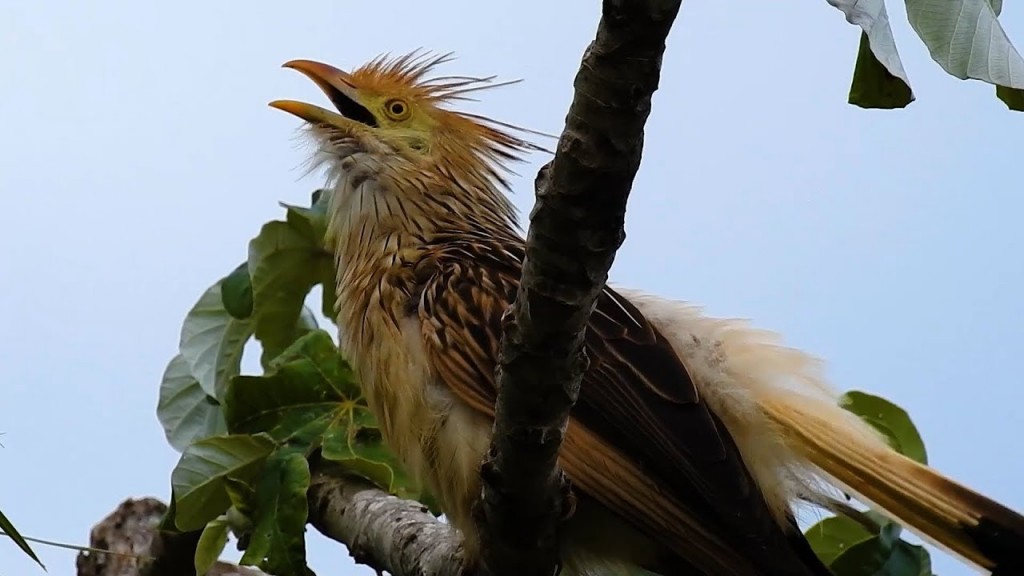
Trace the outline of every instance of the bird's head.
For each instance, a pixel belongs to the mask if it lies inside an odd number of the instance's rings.
[[[477,115],[451,109],[448,105],[455,101],[468,100],[473,93],[508,83],[493,83],[493,77],[429,76],[434,68],[450,59],[449,55],[434,56],[415,52],[399,57],[379,57],[348,73],[324,63],[307,60],[292,60],[283,66],[299,71],[316,83],[333,105],[333,110],[295,100],[279,100],[269,103],[272,107],[291,113],[307,122],[319,147],[316,163],[329,165],[335,175],[359,169],[358,162],[373,164],[376,177],[403,201],[450,199],[437,205],[443,208],[462,210],[458,202],[452,202],[452,195],[463,196],[462,203],[483,203],[483,210],[512,211],[503,193],[508,184],[506,177],[509,162],[521,160],[527,151],[544,150],[513,133],[527,131]]]

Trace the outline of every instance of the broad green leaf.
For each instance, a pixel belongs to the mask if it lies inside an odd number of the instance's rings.
[[[287,210],[287,222],[320,247],[324,247],[327,228],[327,210],[329,205],[331,193],[330,189],[317,189],[312,194],[309,208],[285,203],[279,204]]]
[[[179,346],[180,352],[188,363],[192,374],[208,395],[221,400],[229,379],[238,374],[245,344],[252,334],[252,321],[233,318],[224,307],[220,280],[206,291],[186,316],[182,328]]]
[[[257,237],[250,241],[248,262],[252,285],[254,306],[252,319],[254,323],[254,334],[264,347],[265,357],[271,358],[290,345],[302,332],[300,316],[303,310],[306,296],[322,276],[322,267],[331,265],[331,257],[310,234],[291,222],[271,221],[264,225]]]
[[[176,506],[175,525],[181,531],[199,530],[226,511],[231,503],[225,487],[226,478],[230,476],[243,480],[251,480],[259,471],[267,457],[277,447],[272,438],[264,434],[221,436],[200,440],[186,448],[172,473],[172,487]]]
[[[906,456],[923,464],[927,464],[927,455],[923,441],[914,424],[905,410],[883,398],[858,391],[852,391],[843,395],[840,399],[840,405],[847,410],[857,415],[882,433],[893,448]]]
[[[415,498],[419,496],[415,484],[403,471],[396,457],[384,444],[375,419],[366,406],[353,402],[345,402],[340,409],[330,428],[325,432],[321,454],[324,459],[336,461],[347,471],[359,475],[375,484],[382,489],[404,498]]]
[[[31,558],[45,570],[45,567],[26,540],[18,531],[10,520],[0,511],[0,529],[6,535],[26,554]]]
[[[219,517],[206,524],[199,538],[194,559],[194,564],[197,576],[205,576],[208,571],[219,558],[228,541],[228,523],[224,517]]]
[[[312,365],[324,381],[330,388],[342,397],[358,396],[362,392],[355,378],[354,373],[349,365],[341,356],[335,344],[328,333],[322,330],[316,330],[308,333],[296,341],[271,361],[269,367],[274,370],[297,362]]]
[[[254,524],[248,546],[240,561],[244,565],[260,565],[263,570],[278,576],[305,576],[311,573],[306,566],[304,533],[308,514],[307,493],[311,478],[307,460],[304,454],[298,451],[284,449],[276,452],[269,458],[257,486]]]
[[[350,368],[340,356],[329,335],[321,330],[303,336],[270,363],[270,372],[264,376],[240,376],[233,379],[225,400],[225,415],[229,430],[235,433],[266,432],[279,441],[289,440],[302,433],[305,441],[319,442],[319,437],[335,417],[340,406],[345,402],[359,397],[360,391]]]
[[[294,333],[293,343],[302,337],[310,333],[319,329],[319,327],[314,312],[303,304]],[[260,361],[261,365],[265,370],[269,370],[273,360],[283,352],[280,348],[276,347],[264,347],[262,351]]]
[[[361,475],[385,489],[404,496],[411,496],[411,482],[402,473],[394,457],[384,446],[376,422],[364,403],[352,370],[340,356],[330,336],[325,331],[315,331],[301,338],[271,362],[270,371],[266,376],[240,376],[233,379],[225,400],[225,415],[231,433],[267,433],[279,442],[303,448],[307,453],[320,446],[324,458],[337,461],[348,471]]]
[[[909,81],[898,52],[888,16],[884,0],[826,0],[833,6],[843,12],[848,22],[860,27],[863,31],[853,80],[850,92],[850,103],[867,108],[886,108],[903,107],[914,100]]]
[[[1024,60],[1010,41],[997,18],[1002,3],[989,0],[906,0],[907,15],[912,27],[927,46],[932,58],[948,73],[957,78],[979,80],[1002,87],[996,94],[1013,110],[1024,111],[1020,104],[1024,97]]]
[[[856,544],[870,539],[875,536],[859,523],[844,516],[834,516],[823,520],[810,527],[805,533],[806,538],[814,551],[825,564],[829,565],[837,557]]]
[[[244,320],[250,317],[253,309],[253,297],[251,280],[248,268],[248,262],[243,262],[223,280],[222,289],[222,303],[231,316],[237,319]]]
[[[192,375],[187,361],[179,354],[172,359],[165,370],[161,384],[157,413],[169,444],[180,452],[194,441],[226,432],[226,424],[219,403],[205,392]]]
[[[838,576],[932,576],[930,557],[926,549],[920,546],[912,545],[899,538],[888,542],[883,534],[856,543],[839,555],[829,564],[829,568]]]

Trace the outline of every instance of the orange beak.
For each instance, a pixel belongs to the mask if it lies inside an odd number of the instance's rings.
[[[291,100],[276,100],[268,104],[272,107],[290,113],[310,123],[327,125],[342,128],[351,127],[354,121],[366,126],[377,127],[377,122],[373,114],[361,104],[359,91],[353,84],[349,74],[330,65],[310,60],[292,60],[282,66],[297,70],[315,82],[334,104],[336,112],[312,104]]]

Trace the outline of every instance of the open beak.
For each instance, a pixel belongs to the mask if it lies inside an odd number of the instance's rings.
[[[314,81],[328,97],[334,105],[336,112],[312,104],[291,100],[278,100],[268,103],[271,107],[285,111],[311,123],[342,128],[350,127],[354,121],[366,126],[377,127],[377,122],[373,114],[360,103],[359,91],[353,84],[349,74],[330,65],[310,60],[293,60],[284,64],[283,67],[295,69]]]

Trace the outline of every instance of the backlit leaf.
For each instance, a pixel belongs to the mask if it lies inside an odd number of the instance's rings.
[[[998,15],[1002,3],[989,0],[906,0],[907,15],[912,27],[928,48],[932,58],[948,73],[957,78],[978,80],[999,86],[997,96],[1013,110],[1021,111],[1024,98],[1024,61],[999,22]]]
[[[810,527],[805,533],[806,538],[814,551],[827,566],[837,557],[848,550],[857,543],[868,540],[875,536],[859,523],[849,518],[842,516],[834,516],[823,520]]]
[[[179,354],[172,359],[165,370],[161,384],[157,413],[169,444],[180,452],[195,440],[222,434],[226,431],[226,426],[220,406],[216,400],[205,392],[198,382],[192,375],[187,361]]]
[[[252,323],[248,320],[239,320],[231,316],[224,307],[220,281],[207,290],[188,313],[182,327],[179,348],[181,354],[188,364],[192,375],[208,395],[221,399],[230,378],[238,374],[245,345],[252,333]]]
[[[925,548],[910,544],[900,538],[888,543],[884,536],[880,535],[858,542],[837,557],[829,564],[829,568],[838,576],[932,576],[930,556]]]
[[[883,434],[893,448],[906,456],[927,465],[927,455],[923,441],[916,427],[905,410],[883,398],[858,391],[852,391],[843,395],[840,399],[841,406],[852,413],[856,414]]]
[[[322,267],[331,265],[331,256],[321,248],[317,241],[292,223],[279,221],[271,221],[264,225],[258,236],[250,242],[248,262],[252,285],[254,306],[253,311],[254,334],[263,346],[265,358],[272,358],[286,348],[304,331],[301,325],[310,323],[300,319],[306,296],[322,276]]]
[[[228,539],[228,523],[222,516],[207,523],[202,532],[198,542],[194,559],[194,563],[197,576],[204,576],[219,558],[225,547]]]

